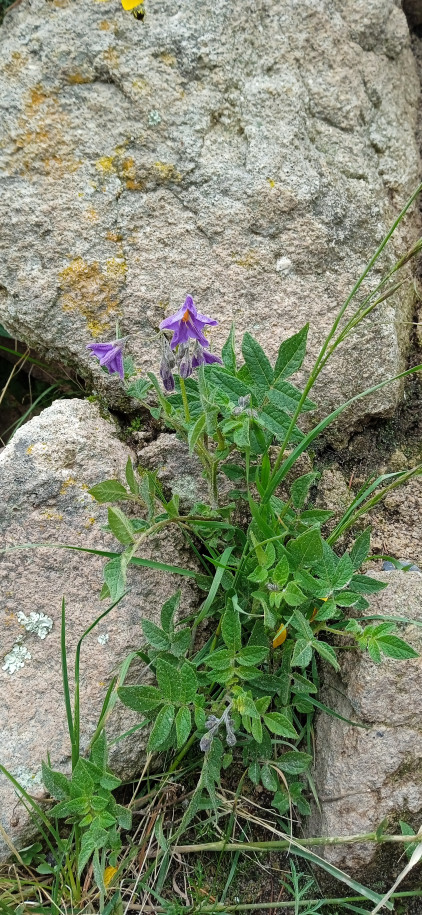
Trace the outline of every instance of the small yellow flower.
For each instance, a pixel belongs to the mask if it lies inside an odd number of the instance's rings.
[[[143,4],[143,0],[121,0],[122,4],[124,10],[129,11],[133,10],[134,8],[142,5]]]
[[[115,867],[110,866],[105,869],[104,874],[104,884],[106,888],[110,883],[117,872],[117,868]]]

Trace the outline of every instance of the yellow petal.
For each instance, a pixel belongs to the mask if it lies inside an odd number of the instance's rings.
[[[105,887],[107,887],[117,872],[117,868],[115,867],[110,866],[105,869],[104,874],[104,883]]]
[[[283,624],[278,631],[275,636],[273,640],[273,647],[278,647],[283,644],[287,636],[287,627]]]
[[[137,7],[142,5],[144,1],[145,0],[121,0],[122,4],[124,10],[129,11],[130,11]]]

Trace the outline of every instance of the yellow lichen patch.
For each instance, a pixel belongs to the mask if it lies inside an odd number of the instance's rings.
[[[95,162],[95,166],[97,170],[102,171],[107,173],[111,173],[116,170],[113,165],[114,157],[110,156],[103,156]]]
[[[266,180],[269,184],[271,188],[274,188],[275,186],[275,181],[272,179],[267,177]]]
[[[10,59],[5,61],[2,65],[5,72],[9,75],[13,76],[18,75],[23,68],[26,64],[28,60],[27,56],[18,51],[13,51],[10,57]]]
[[[65,75],[66,81],[72,85],[85,84],[91,83],[93,80],[91,74],[86,73],[86,74],[77,71],[73,73]]]
[[[259,266],[259,259],[257,254],[254,250],[250,250],[243,255],[239,257],[238,255],[234,255],[235,262],[237,265],[246,269],[252,270]]]
[[[114,48],[107,48],[103,53],[103,57],[107,64],[108,63],[110,67],[115,69],[119,67],[119,58],[117,53]]]
[[[163,181],[177,181],[177,182],[181,180],[181,175],[176,169],[174,165],[170,163],[165,163],[158,161],[154,163],[153,167]]]
[[[174,67],[175,66],[177,62],[175,57],[171,54],[166,52],[162,52],[160,55],[160,59],[168,66]]]
[[[92,221],[97,221],[99,217],[98,213],[93,207],[89,207],[84,211],[83,215],[87,220]]]
[[[60,106],[54,93],[47,93],[39,86],[34,86],[26,96],[24,111],[19,120],[19,132],[15,140],[16,150],[14,161],[17,172],[21,174],[27,171],[39,174],[47,174],[53,178],[61,178],[80,167],[81,162],[74,158],[70,138],[65,133],[68,122],[68,118]]]
[[[115,174],[125,185],[128,190],[143,190],[143,183],[138,179],[136,171],[136,164],[134,159],[125,155],[125,146],[117,147],[115,156],[104,156],[97,160],[95,164],[96,168],[104,177],[111,174]]]
[[[35,446],[31,445],[26,449],[26,452],[29,456],[32,452],[34,447]]]
[[[106,239],[113,242],[118,243],[122,241],[123,236],[119,233],[109,230],[106,234]]]
[[[78,485],[76,479],[72,477],[69,477],[68,479],[64,481],[60,489],[60,494],[62,495],[66,494],[67,491],[70,486]]]
[[[75,258],[59,275],[59,280],[62,293],[62,307],[64,311],[77,311],[84,316],[91,336],[95,338],[110,330],[115,315],[119,313],[119,301],[120,293],[125,283],[126,273],[126,263],[123,257],[112,258],[107,261],[104,270],[98,261],[88,263],[80,257]]]
[[[132,84],[132,87],[138,91],[143,93],[144,92],[148,91],[151,87],[147,80],[140,78],[141,79],[134,80]]]
[[[102,20],[99,24],[99,29],[102,30],[106,31],[110,30],[111,27],[109,22],[106,20]]]
[[[42,517],[46,518],[47,520],[56,521],[62,521],[63,519],[63,514],[52,510],[47,510],[42,513]]]

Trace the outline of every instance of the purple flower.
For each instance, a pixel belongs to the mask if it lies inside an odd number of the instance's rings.
[[[198,313],[193,301],[192,297],[188,295],[183,306],[175,314],[164,320],[160,324],[160,330],[169,330],[173,332],[173,337],[170,345],[173,350],[182,343],[186,343],[191,339],[195,339],[203,346],[209,346],[209,342],[205,337],[203,333],[203,328],[208,325],[213,326],[218,325],[217,321],[207,316]]]
[[[213,354],[206,350],[196,341],[193,348],[192,369],[198,368],[202,364],[211,364],[216,363],[223,364],[221,358]]]
[[[87,349],[91,350],[91,354],[99,360],[100,365],[105,367],[110,374],[118,373],[122,380],[124,380],[123,351],[128,338],[125,337],[108,343],[91,343],[87,345]]]

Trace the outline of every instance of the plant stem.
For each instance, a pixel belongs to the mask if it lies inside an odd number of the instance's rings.
[[[181,393],[182,397],[185,416],[186,422],[190,423],[191,419],[186,391],[185,383],[183,378],[179,374],[179,380]]]
[[[182,845],[174,846],[172,850],[177,854],[185,854],[189,853],[215,851],[219,852],[223,850],[228,852],[239,851],[263,851],[291,849],[293,854],[295,844],[299,847],[332,846],[371,842],[379,844],[388,843],[422,843],[422,835],[383,835],[377,836],[376,832],[364,834],[334,837],[314,837],[306,839],[294,840],[289,839],[242,843],[225,843],[224,840],[196,845]]]
[[[302,907],[324,903],[324,905],[341,905],[354,902],[358,903],[364,901],[362,896],[350,896],[348,897],[320,898],[275,902],[239,903],[232,905],[217,903],[210,905],[201,905],[200,910],[196,909],[195,906],[185,908],[186,915],[194,915],[195,910],[211,915],[215,915],[219,912],[248,912],[279,909],[295,910],[297,906]],[[129,909],[146,913],[149,915],[159,915],[164,914],[167,910],[163,908],[131,903],[128,907]],[[396,893],[391,895],[390,899],[398,899],[416,898],[422,896],[422,891],[418,890]]]
[[[179,764],[188,752],[190,748],[198,737],[195,731],[189,739],[183,748],[182,748],[169,768],[168,773],[173,773],[177,769]]]

